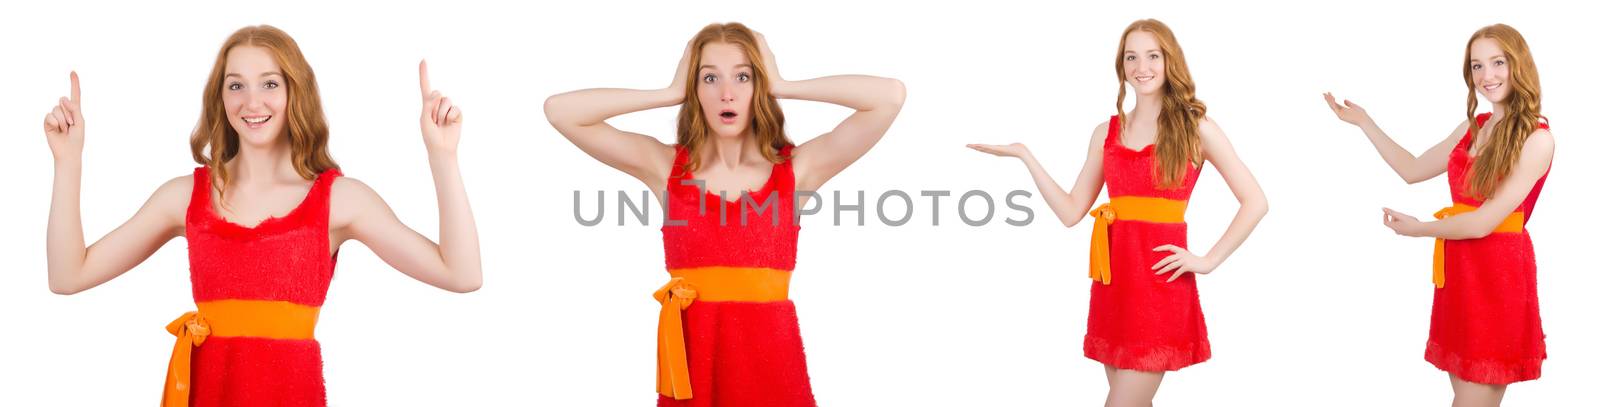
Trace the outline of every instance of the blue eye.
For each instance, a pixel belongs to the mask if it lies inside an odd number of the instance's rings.
[[[229,83],[225,88],[231,91],[236,91],[242,89],[242,85],[236,82],[232,82],[234,83]]]
[[[737,79],[741,82],[749,82],[751,79],[751,75],[747,73],[742,73],[738,74]]]
[[[276,81],[267,81],[263,86],[267,89],[275,89],[279,87],[280,86],[278,82]]]
[[[716,81],[716,76],[714,75],[708,74],[703,77],[703,82],[709,84],[714,84]]]

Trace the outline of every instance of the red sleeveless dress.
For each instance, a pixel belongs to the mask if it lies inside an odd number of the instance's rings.
[[[658,394],[658,406],[766,406],[814,406],[794,303],[788,300],[756,302],[736,301],[706,301],[704,295],[682,311],[683,333],[693,398],[678,400]],[[750,268],[771,269],[786,274],[794,269],[799,228],[793,216],[795,182],[790,160],[775,165],[766,184],[749,195],[757,206],[772,198],[774,207],[749,212],[741,224],[739,197],[724,198],[687,182],[694,178],[686,168],[688,157],[686,149],[678,146],[674,166],[667,187],[667,222],[684,222],[680,226],[669,223],[662,228],[666,268],[675,275],[682,270],[713,268]],[[793,147],[784,147],[781,155],[788,157]]]
[[[328,237],[329,192],[334,179],[342,174],[336,168],[321,172],[305,199],[286,216],[270,218],[251,228],[238,225],[221,218],[213,209],[209,171],[202,166],[194,171],[193,192],[186,216],[186,236],[189,251],[193,296],[196,303],[231,300],[277,301],[318,308],[323,304],[334,270],[335,258],[330,251]],[[314,339],[293,340],[211,335],[193,349],[190,406],[326,406],[320,346]]]
[[[1496,232],[1479,239],[1445,240],[1445,287],[1435,289],[1430,331],[1424,359],[1441,369],[1473,383],[1505,384],[1539,378],[1546,352],[1537,296],[1536,267],[1534,249],[1526,228],[1549,171],[1540,178],[1517,209],[1524,214],[1524,229],[1518,233]],[[1470,129],[1450,154],[1447,173],[1453,202],[1477,207],[1483,203],[1468,194],[1466,177],[1474,158],[1469,156],[1474,137]],[[1480,128],[1491,115],[1486,112],[1475,117]],[[1549,129],[1542,122],[1540,128]]]
[[[1194,274],[1186,274],[1171,283],[1166,282],[1169,275],[1157,275],[1149,268],[1171,253],[1152,250],[1159,246],[1169,244],[1187,248],[1187,226],[1183,223],[1156,223],[1133,220],[1118,220],[1109,225],[1109,266],[1115,278],[1110,284],[1092,283],[1090,308],[1084,344],[1084,356],[1117,368],[1144,371],[1174,371],[1209,359],[1211,354]],[[1191,164],[1183,181],[1173,189],[1158,188],[1156,176],[1157,161],[1153,144],[1138,150],[1129,149],[1121,143],[1119,117],[1112,116],[1103,150],[1103,174],[1109,197],[1144,197],[1188,201],[1200,170]]]

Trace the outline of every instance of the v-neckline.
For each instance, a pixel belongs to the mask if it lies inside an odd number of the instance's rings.
[[[765,182],[756,190],[740,190],[741,194],[747,194],[753,197],[763,194],[769,193],[776,180],[778,166],[783,164],[774,163],[769,171],[769,175]],[[712,192],[708,183],[704,183],[702,198],[707,197],[712,197],[726,205],[739,205],[741,197],[735,197],[735,201],[730,201],[718,194]],[[682,179],[687,180],[693,180],[706,181],[697,179],[692,171],[685,170],[685,173]]]
[[[257,231],[267,224],[295,217],[306,205],[316,190],[322,180],[323,175],[319,174],[313,181],[311,186],[303,197],[290,211],[281,216],[270,215],[252,226],[246,226],[228,219],[216,207],[217,203],[211,187],[211,177],[208,170],[207,177],[207,211],[214,219],[234,227],[247,231]]]

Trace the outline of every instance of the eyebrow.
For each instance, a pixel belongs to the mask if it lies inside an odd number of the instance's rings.
[[[1498,54],[1490,56],[1486,59],[1494,60],[1492,59],[1501,58],[1505,58],[1507,57],[1503,54]],[[1477,58],[1472,58],[1469,60],[1474,61],[1479,61],[1479,59]]]
[[[275,71],[267,72],[260,75],[261,77],[272,76],[274,75],[279,76],[283,76],[283,74]],[[243,78],[244,76],[240,74],[236,73],[227,73],[224,77],[236,77]]]
[[[751,68],[754,66],[750,64],[739,64],[734,66],[734,68]],[[704,64],[699,68],[702,69],[715,68],[718,66],[708,64]]]
[[[1136,53],[1134,54],[1143,53],[1156,53],[1161,51],[1158,49],[1148,49],[1150,50],[1145,50],[1141,52],[1140,51],[1130,50],[1125,50],[1124,53]]]

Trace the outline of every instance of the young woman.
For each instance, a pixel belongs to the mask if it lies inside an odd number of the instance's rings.
[[[1453,204],[1435,214],[1437,221],[1425,222],[1385,207],[1383,221],[1399,235],[1436,238],[1433,276],[1434,302],[1425,359],[1449,374],[1457,406],[1498,406],[1508,383],[1538,379],[1546,352],[1537,299],[1535,258],[1531,239],[1524,227],[1532,213],[1553,158],[1554,140],[1541,114],[1539,77],[1529,48],[1521,34],[1510,26],[1499,24],[1478,29],[1469,39],[1462,68],[1468,92],[1466,117],[1449,136],[1417,158],[1390,138],[1361,107],[1347,100],[1340,105],[1330,93],[1323,97],[1340,120],[1360,127],[1385,161],[1407,183],[1417,183],[1447,173]],[[1477,114],[1479,94],[1492,104],[1492,112]]]
[[[1062,189],[1023,144],[968,146],[973,149],[998,156],[1021,158],[1049,206],[1066,227],[1074,226],[1088,213],[1096,218],[1090,259],[1091,301],[1084,350],[1086,356],[1104,364],[1109,386],[1106,406],[1150,406],[1164,373],[1208,360],[1210,349],[1194,275],[1212,273],[1248,236],[1268,209],[1265,196],[1219,126],[1206,116],[1206,106],[1196,98],[1184,56],[1170,28],[1157,20],[1139,20],[1128,26],[1121,37],[1116,65],[1120,87],[1116,114],[1092,132],[1088,155],[1071,192]],[[1204,255],[1188,251],[1187,229],[1182,216],[1204,161],[1216,166],[1241,206],[1221,239]],[[1134,111],[1125,114],[1121,105],[1129,87],[1136,95]],[[1090,210],[1104,183],[1111,201]]]
[[[131,219],[89,247],[84,246],[79,207],[81,160],[86,126],[76,72],[71,75],[72,89],[44,119],[44,129],[55,160],[55,177],[47,240],[49,288],[57,294],[72,294],[100,285],[136,266],[169,240],[182,235],[188,242],[193,292],[198,311],[186,313],[166,328],[179,338],[173,349],[162,406],[325,406],[320,347],[312,332],[330,282],[341,243],[357,239],[395,269],[426,283],[454,292],[470,292],[482,285],[477,233],[456,162],[463,113],[446,98],[429,88],[425,62],[420,68],[423,109],[420,122],[440,205],[440,241],[438,245],[402,224],[379,196],[365,184],[342,175],[327,151],[328,132],[314,75],[295,42],[286,33],[267,25],[237,30],[222,46],[205,87],[199,123],[191,137],[191,150],[198,166],[193,174],[166,181]]]
[[[658,406],[814,406],[793,303],[787,299],[788,283],[795,261],[798,230],[794,209],[804,204],[794,191],[814,191],[874,147],[893,123],[904,99],[904,86],[895,79],[852,75],[785,81],[763,36],[738,23],[707,25],[688,43],[670,86],[657,90],[589,89],[551,96],[544,105],[550,123],[581,150],[605,164],[640,179],[665,205],[668,222],[662,230],[670,282],[654,295],[663,304],[658,341]],[[796,147],[786,135],[778,98],[817,101],[845,106],[857,111],[832,130]],[[649,136],[617,130],[605,120],[629,112],[680,105],[676,145],[666,145]]]

